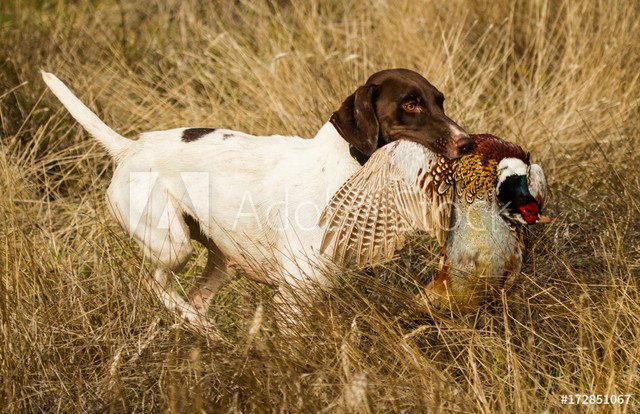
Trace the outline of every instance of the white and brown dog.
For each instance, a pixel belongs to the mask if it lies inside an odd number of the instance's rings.
[[[299,286],[311,279],[326,284],[321,264],[331,256],[318,253],[324,231],[317,221],[329,198],[368,158],[376,149],[390,142],[402,139],[416,142],[436,153],[455,159],[471,148],[472,142],[468,135],[443,112],[444,95],[420,75],[407,69],[393,69],[375,73],[346,100],[312,139],[289,136],[254,136],[226,129],[184,128],[144,133],[136,140],[130,140],[113,131],[90,110],[53,74],[43,72],[44,81],[77,121],[106,148],[118,165],[106,194],[112,213],[132,238],[138,242],[153,265],[153,275],[146,283],[161,297],[165,305],[195,324],[206,324],[205,315],[211,298],[227,279],[227,260],[237,264],[254,280],[277,285]],[[183,298],[172,287],[172,272],[177,272],[185,266],[193,250],[191,239],[200,242],[208,249],[208,262],[195,287]]]

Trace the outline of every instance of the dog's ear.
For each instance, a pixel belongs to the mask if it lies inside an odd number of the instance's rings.
[[[378,147],[379,129],[379,125],[375,111],[374,99],[375,85],[365,85],[360,87],[342,103],[341,107],[333,114],[330,120],[344,139],[359,151],[369,157]]]

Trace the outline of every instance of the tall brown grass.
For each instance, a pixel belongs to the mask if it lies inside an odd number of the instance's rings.
[[[0,218],[0,411],[7,412],[160,412],[464,412],[475,413],[594,412],[631,413],[640,411],[640,173],[640,80],[640,8],[635,1],[421,1],[311,2],[103,1],[8,0],[0,3]],[[130,138],[143,131],[184,126],[222,126],[258,134],[279,133],[312,136],[346,96],[376,70],[402,66],[421,72],[447,95],[446,111],[470,132],[490,132],[525,145],[546,170],[551,190],[548,212],[557,219],[534,234],[519,286],[466,318],[433,320],[415,295],[435,272],[434,253],[425,238],[417,238],[392,264],[376,270],[335,276],[337,287],[321,294],[292,333],[283,336],[276,328],[271,289],[243,280],[234,281],[217,297],[211,314],[228,341],[218,344],[189,331],[140,287],[147,268],[138,250],[108,215],[103,197],[113,166],[105,152],[72,120],[39,79],[39,69],[51,70],[64,80],[114,128]],[[632,394],[627,405],[561,405],[561,394]],[[204,262],[201,253],[196,266],[183,274],[186,284]]]

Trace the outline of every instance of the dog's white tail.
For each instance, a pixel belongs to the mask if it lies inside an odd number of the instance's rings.
[[[109,127],[93,112],[78,99],[68,87],[53,74],[42,71],[42,76],[44,81],[50,89],[78,122],[105,147],[109,154],[116,159],[120,159],[131,146],[134,141],[128,139],[117,133]]]

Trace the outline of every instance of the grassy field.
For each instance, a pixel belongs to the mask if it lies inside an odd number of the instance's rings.
[[[215,2],[190,0],[108,1],[3,0],[0,4],[0,412],[279,412],[632,413],[640,411],[640,71],[640,6],[634,1],[407,1]],[[312,136],[344,99],[374,71],[401,66],[419,71],[447,95],[446,112],[470,132],[489,132],[523,144],[545,168],[551,190],[548,212],[556,221],[534,233],[519,285],[466,318],[433,320],[415,295],[435,272],[435,252],[427,239],[418,236],[396,261],[376,270],[335,276],[336,286],[305,311],[293,337],[278,332],[269,288],[241,279],[228,285],[216,300],[211,315],[228,339],[222,344],[191,332],[139,284],[147,269],[139,251],[110,217],[103,197],[114,167],[105,152],[75,123],[40,80],[41,68],[56,73],[112,127],[129,138],[148,130],[190,126],[226,127],[256,134],[282,133]],[[627,404],[562,406],[562,394],[631,394]],[[205,262],[202,250],[196,265],[181,276],[187,284]]]

